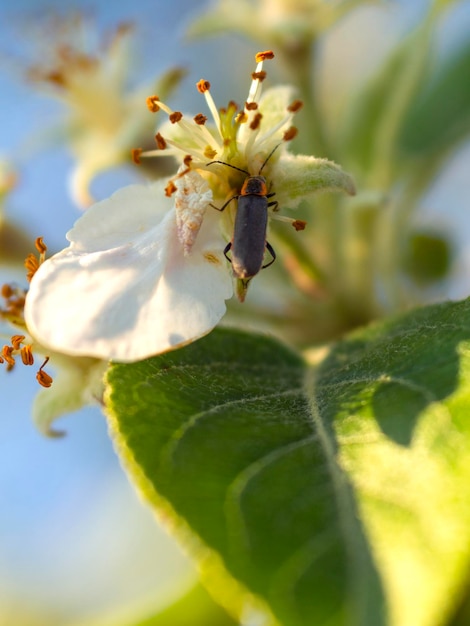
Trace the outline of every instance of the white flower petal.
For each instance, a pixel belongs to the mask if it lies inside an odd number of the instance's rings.
[[[210,213],[205,219],[191,254],[186,257],[178,239],[174,208],[168,211],[169,200],[162,195],[162,184],[148,186],[133,185],[119,191],[109,199],[91,207],[67,235],[72,245],[42,264],[32,281],[25,308],[25,318],[30,331],[44,346],[66,354],[91,356],[122,361],[136,361],[188,343],[210,331],[225,313],[225,299],[231,297],[233,289],[229,268],[223,254],[224,242],[218,229],[217,221]]]

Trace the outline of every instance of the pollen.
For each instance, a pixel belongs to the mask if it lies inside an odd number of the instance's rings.
[[[159,98],[157,95],[153,95],[146,98],[146,104],[149,111],[154,112],[154,113],[159,111],[160,110],[160,106],[158,104]]]
[[[210,82],[204,79],[201,79],[196,85],[197,88],[200,93],[203,94],[208,91],[210,90]]]
[[[167,144],[165,140],[161,134],[159,133],[158,132],[155,136],[155,139],[158,149],[163,150],[167,147]]]
[[[183,118],[183,114],[181,112],[175,111],[177,112],[174,112],[169,115],[169,119],[172,124],[174,124],[178,122]]]
[[[255,59],[256,63],[258,63],[265,60],[269,60],[274,58],[274,52],[271,50],[266,50],[268,51],[263,51],[259,52],[255,55]]]
[[[198,125],[202,125],[201,126],[205,124],[208,118],[201,113],[199,113],[193,118],[195,123]]]
[[[50,388],[53,382],[53,378],[43,369],[48,362],[50,357],[46,357],[43,363],[36,374],[36,378],[39,384],[46,388]]]
[[[140,165],[142,163],[141,162],[140,158],[143,151],[142,148],[134,148],[132,149],[131,150],[131,156],[132,160],[136,165]]]

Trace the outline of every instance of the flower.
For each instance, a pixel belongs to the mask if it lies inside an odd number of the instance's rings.
[[[296,50],[306,43],[310,43],[313,39],[326,30],[359,5],[364,3],[364,0],[287,0],[217,0],[210,8],[192,23],[189,29],[189,35],[193,37],[231,32],[239,33],[255,41],[275,43],[276,47]]]
[[[257,65],[247,99],[241,111],[233,101],[224,109],[218,110],[211,96],[209,82],[201,80],[197,87],[204,95],[214,120],[214,126],[206,125],[207,118],[200,113],[191,121],[153,96],[146,100],[151,111],[164,110],[171,120],[156,134],[157,150],[145,153],[134,151],[134,159],[173,154],[182,165],[169,183],[159,181],[146,185],[132,185],[118,191],[110,198],[89,208],[67,235],[70,246],[42,264],[34,276],[26,301],[25,318],[33,336],[50,349],[78,356],[89,356],[126,362],[139,360],[189,343],[209,332],[225,314],[225,302],[233,293],[231,264],[223,257],[233,234],[237,205],[232,199],[238,196],[245,180],[261,173],[267,186],[272,185],[266,210],[269,216],[289,222],[298,230],[304,223],[276,215],[278,203],[294,208],[304,198],[317,191],[338,190],[354,193],[352,179],[333,162],[308,156],[295,156],[287,153],[287,142],[296,135],[291,121],[300,104],[285,87],[269,90],[261,99],[261,84],[265,76],[263,61],[273,56],[271,52],[257,54]],[[250,277],[238,275],[236,281],[238,299],[244,300]]]
[[[132,90],[128,88],[129,44],[132,26],[126,23],[118,26],[104,45],[85,46],[93,37],[92,28],[79,13],[67,19],[55,18],[49,26],[51,31],[44,56],[40,54],[41,62],[29,68],[28,76],[33,82],[47,88],[47,92],[64,103],[70,112],[65,134],[77,162],[70,176],[70,189],[73,199],[80,208],[86,208],[95,201],[90,192],[90,185],[94,177],[100,172],[128,162],[128,154],[132,145],[153,132],[153,124],[140,105],[149,89],[149,82]],[[177,68],[168,71],[157,81],[152,81],[153,87],[167,93],[178,83],[184,72]]]
[[[38,355],[42,362],[36,373],[36,378],[42,389],[35,398],[32,411],[34,421],[41,432],[48,436],[62,436],[62,432],[52,428],[53,421],[64,414],[78,409],[85,405],[99,402],[103,393],[103,376],[108,363],[92,358],[75,358],[48,350],[32,337],[24,317],[24,305],[28,291],[14,284],[4,284],[0,291],[0,296],[4,303],[0,307],[0,336],[4,337],[8,343],[4,344],[0,352],[0,362],[9,372],[20,362],[26,366],[33,366]],[[25,261],[29,280],[44,261],[46,249],[41,237],[35,240],[40,259],[31,253]],[[57,376],[53,379],[46,369],[49,363],[57,372]],[[11,334],[12,328],[15,334]]]

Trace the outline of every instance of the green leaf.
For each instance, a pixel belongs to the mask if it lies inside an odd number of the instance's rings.
[[[256,595],[283,626],[441,626],[456,610],[464,590],[470,558],[470,348],[470,302],[431,306],[356,333],[337,345],[312,366],[273,339],[221,329],[182,350],[130,365],[113,365],[108,374],[108,415],[119,453],[138,487],[157,510],[164,514],[198,561],[208,584],[223,604],[240,609]]]
[[[219,606],[215,603],[204,588],[200,584],[196,584],[189,592],[179,599],[173,604],[157,614],[146,619],[132,622],[128,622],[128,626],[236,626],[238,622],[236,622]]]

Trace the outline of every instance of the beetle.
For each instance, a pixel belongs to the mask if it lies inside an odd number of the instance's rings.
[[[268,193],[266,178],[260,174],[267,162],[278,146],[275,146],[262,165],[257,175],[251,175],[247,171],[222,161],[212,161],[206,165],[220,163],[247,174],[239,194],[232,197],[220,208],[212,206],[222,212],[232,200],[237,199],[238,203],[232,239],[224,249],[224,255],[232,264],[234,276],[239,279],[248,280],[255,276],[259,271],[271,265],[276,259],[275,251],[266,239],[266,235],[268,220],[268,207],[278,207],[278,201],[269,201],[276,193]],[[263,261],[266,248],[270,254],[272,258],[269,262],[263,265]],[[227,256],[231,250],[231,257]]]

